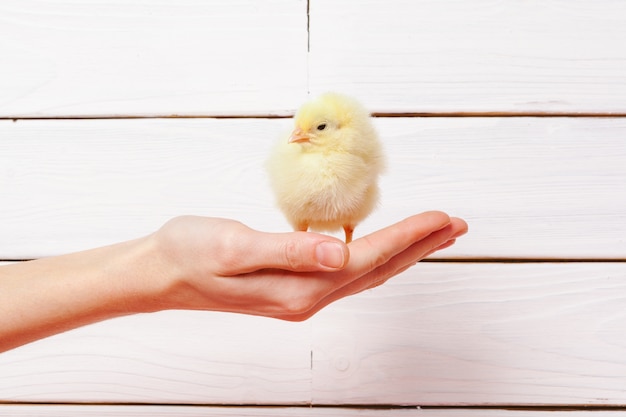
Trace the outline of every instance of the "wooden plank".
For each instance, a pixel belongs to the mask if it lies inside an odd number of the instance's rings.
[[[168,120],[76,120],[0,122],[0,176],[3,203],[0,207],[0,235],[12,238],[2,240],[1,259],[25,259],[87,248],[151,233],[170,217],[182,214],[193,214],[236,218],[254,226],[272,228],[263,221],[274,219],[274,224],[282,222],[282,217],[276,210],[265,179],[263,164],[270,147],[289,121],[283,120],[254,120],[172,119]]]
[[[290,120],[149,119],[145,120],[78,120],[0,121],[0,199],[0,259],[24,259],[90,248],[151,233],[170,217],[185,214],[233,217],[261,230],[284,231],[291,230],[274,203],[263,166],[275,138],[290,127]],[[471,233],[441,256],[471,258],[626,258],[626,193],[622,190],[626,179],[626,119],[510,118],[392,118],[376,120],[388,155],[388,171],[381,181],[383,193],[380,208],[355,231],[357,237],[410,215],[437,208],[468,219]]]
[[[83,2],[79,5],[63,0],[50,3],[9,1],[0,6],[3,23],[0,27],[0,54],[0,116],[8,117],[182,114],[284,114],[293,111],[306,93],[310,76],[310,91],[339,89],[359,95],[380,111],[455,112],[479,111],[550,112],[626,112],[625,53],[619,41],[625,37],[624,6],[605,1],[542,2],[539,9],[534,2],[503,2],[496,6],[485,0],[469,4],[455,0],[416,3],[405,0],[397,0],[382,7],[379,1],[354,2],[310,1],[310,64],[307,64],[307,1],[275,0],[264,3],[262,8],[252,1],[196,3],[188,0],[174,4],[156,4],[142,0],[104,5],[94,2]]]
[[[176,311],[116,319],[61,334],[0,355],[0,402],[85,402],[98,403],[219,404],[440,405],[569,405],[626,405],[626,336],[622,330],[626,324],[626,263],[483,264],[422,263],[386,285],[333,304],[305,323],[285,323],[270,319],[229,314]]]
[[[378,111],[457,112],[626,112],[626,48],[622,47],[626,34],[626,4],[612,1],[503,1],[495,3],[488,0],[466,2],[461,0],[429,1],[394,0],[383,2],[377,0],[353,1],[313,0],[310,5],[310,91],[338,89],[358,95]]]
[[[170,416],[193,417],[218,417],[223,416],[258,417],[324,417],[328,416],[339,417],[374,417],[378,416],[393,417],[410,417],[414,416],[427,417],[598,417],[598,411],[584,410],[570,411],[516,410],[428,409],[366,409],[344,408],[294,407],[220,407],[147,405],[143,406],[73,405],[0,405],[0,416],[23,417],[62,417],[87,416],[98,417],[125,416],[129,417],[140,416],[166,417]],[[601,411],[601,417],[623,417],[626,413],[618,410]]]
[[[225,404],[308,404],[310,400],[311,372],[310,323],[292,323],[234,314],[171,311],[147,315],[139,315],[103,322],[44,339],[0,355],[0,402],[59,402],[187,404],[192,403]]]
[[[470,224],[470,233],[444,256],[465,257],[544,258],[626,258],[626,196],[623,185],[626,179],[626,119],[527,119],[444,118],[440,119],[381,119],[381,129],[389,155],[389,174],[382,179],[383,199],[380,210],[385,215],[374,217],[371,222],[373,228],[382,227],[387,219],[402,218],[416,211],[440,209],[465,218]]]
[[[435,264],[421,263],[409,273],[371,292],[349,299],[319,314],[314,320],[313,404],[489,405],[626,405],[626,335],[623,330],[626,325],[626,264],[561,263],[547,264]]]
[[[55,0],[46,2],[11,0],[0,4],[0,117],[79,116],[117,115],[228,114],[280,113],[291,111],[306,94],[307,59],[306,0],[265,0],[262,6],[252,0],[197,2],[190,0],[167,2],[140,0],[113,2]]]

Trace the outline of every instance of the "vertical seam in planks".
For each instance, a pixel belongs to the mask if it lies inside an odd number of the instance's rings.
[[[311,20],[310,10],[311,0],[306,0],[306,19],[307,41],[306,66],[306,88],[307,96],[310,95],[310,62],[311,40],[311,26],[310,28],[311,23],[310,18]]]
[[[307,0],[306,4],[307,24],[307,55],[310,51],[310,1],[312,0]]]

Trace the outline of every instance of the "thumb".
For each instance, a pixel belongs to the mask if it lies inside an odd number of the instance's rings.
[[[256,232],[250,241],[251,247],[249,252],[250,256],[240,266],[250,272],[261,269],[272,268],[287,270],[297,272],[326,271],[335,271],[343,268],[348,264],[349,252],[347,245],[342,241],[333,237],[320,234],[307,232],[271,233]]]

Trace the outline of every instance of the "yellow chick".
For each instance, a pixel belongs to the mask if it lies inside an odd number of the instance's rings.
[[[382,148],[368,111],[352,98],[334,93],[327,93],[303,105],[296,113],[294,129],[289,137],[280,141],[269,158],[268,169],[270,180],[279,207],[295,230],[300,231],[314,230],[327,231],[344,230],[346,243],[351,242],[355,226],[369,215],[377,204],[379,196],[377,180],[384,168],[384,158]]]

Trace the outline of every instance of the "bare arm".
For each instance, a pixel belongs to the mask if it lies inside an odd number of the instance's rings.
[[[381,284],[432,253],[449,246],[468,229],[465,222],[440,212],[429,212],[414,216],[357,240],[347,246],[340,240],[320,234],[302,232],[282,233],[266,233],[253,230],[234,220],[187,216],[173,219],[154,234],[135,240],[81,252],[0,267],[0,352],[38,339],[88,324],[124,315],[170,309],[226,311],[265,316],[294,321],[305,320],[333,301]]]

